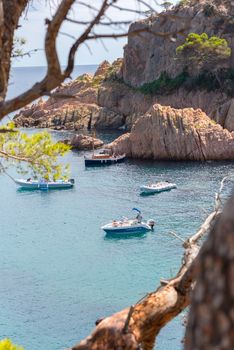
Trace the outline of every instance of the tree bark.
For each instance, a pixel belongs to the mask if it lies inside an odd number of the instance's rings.
[[[10,68],[11,62],[11,56],[13,45],[14,32],[18,25],[19,19],[27,4],[29,0],[0,0],[0,49],[1,47],[0,54],[0,102],[4,101],[6,95],[9,77]]]
[[[220,217],[216,222],[207,240],[204,244],[200,252],[200,256],[196,268],[196,278],[197,282],[193,293],[191,306],[185,340],[185,350],[234,350],[234,194],[229,201]]]

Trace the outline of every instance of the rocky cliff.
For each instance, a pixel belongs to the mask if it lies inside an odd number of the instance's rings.
[[[99,67],[94,75],[88,74],[84,74],[73,81],[68,83],[65,83],[54,91],[54,95],[47,100],[41,99],[34,104],[27,106],[18,113],[14,118],[15,126],[46,128],[50,128],[58,130],[66,129],[71,130],[76,130],[96,128],[110,128],[115,129],[123,125],[123,116],[118,113],[98,104],[98,97],[99,89],[108,71],[111,67],[109,63],[105,61]]]
[[[155,104],[152,107],[149,112],[139,118],[133,127],[131,132],[121,136],[108,146],[113,152],[118,154],[126,153],[128,157],[147,159],[174,160],[215,160],[234,159],[234,133],[224,129],[213,121],[203,112],[199,109],[195,110],[191,108],[181,109],[176,109]]]
[[[170,75],[175,76],[183,69],[177,62],[175,58],[176,48],[184,42],[185,36],[192,32],[200,34],[204,32],[210,36],[215,35],[225,38],[228,42],[232,50],[232,54],[229,63],[230,67],[234,68],[234,24],[233,20],[234,10],[234,2],[230,0],[184,0],[178,5],[166,12],[160,15],[153,15],[147,19],[133,23],[130,27],[129,31],[128,42],[124,51],[123,70],[123,78],[126,83],[132,86],[139,86],[157,79],[164,70]],[[139,36],[135,35],[131,35],[134,31],[145,28],[147,31]],[[159,33],[163,35],[153,35],[150,33]],[[166,33],[172,33],[168,38]]]
[[[48,100],[41,100],[33,105],[25,108],[15,118],[16,126],[47,127],[57,129],[110,129],[123,128],[130,130],[136,121],[155,104],[160,104],[178,109],[190,107],[202,109],[207,115],[229,131],[234,131],[234,70],[227,81],[222,80],[222,86],[204,87],[210,79],[209,75],[200,79],[200,86],[190,82],[173,88],[164,87],[155,92],[147,93],[144,87],[160,78],[165,69],[170,77],[174,77],[180,74],[182,67],[178,65],[175,59],[175,48],[184,41],[186,34],[190,32],[213,34],[226,38],[233,51],[227,66],[231,70],[234,66],[234,23],[233,19],[234,9],[234,2],[225,0],[183,0],[180,4],[160,15],[153,15],[148,19],[136,22],[130,26],[128,41],[124,51],[124,58],[118,60],[111,65],[107,61],[101,64],[94,76],[86,75],[79,77],[72,82],[64,84],[55,91],[56,98],[51,96]],[[136,30],[145,28],[148,30],[139,36],[131,34]],[[148,32],[150,31],[160,35],[155,35]]]

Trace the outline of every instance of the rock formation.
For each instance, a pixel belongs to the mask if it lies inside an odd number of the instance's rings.
[[[176,109],[169,107],[156,104],[146,114],[139,118],[133,127],[131,133],[124,134],[108,146],[115,153],[126,153],[128,157],[147,159],[174,160],[215,160],[234,159],[234,134],[223,128],[210,119],[206,114],[199,109],[195,110],[191,108],[181,109]]]
[[[106,107],[98,104],[98,93],[99,87],[105,78],[111,66],[107,61],[104,61],[97,70],[94,76],[90,74],[84,74],[73,81],[69,83],[65,83],[56,90],[53,96],[46,100],[41,99],[33,105],[27,106],[23,109],[15,116],[14,121],[17,127],[27,127],[50,128],[58,130],[66,129],[71,130],[92,129],[90,128],[103,129],[107,128],[112,129],[117,129],[122,126],[124,122],[123,115]]]
[[[18,113],[14,120],[17,126],[32,127],[44,127],[56,129],[68,129],[73,130],[88,129],[113,129],[124,128],[129,131],[140,116],[146,113],[152,105],[159,104],[176,108],[186,108],[190,107],[202,109],[207,115],[229,131],[234,131],[234,107],[233,96],[228,93],[225,85],[218,89],[211,90],[203,88],[189,88],[185,86],[165,92],[158,92],[154,94],[143,94],[139,87],[156,79],[165,71],[172,77],[178,74],[182,69],[175,59],[175,49],[184,41],[186,33],[193,32],[200,33],[205,32],[209,35],[217,35],[225,38],[232,49],[232,56],[229,63],[229,69],[234,68],[234,41],[233,37],[234,27],[232,17],[234,13],[234,1],[220,0],[187,0],[160,15],[152,15],[147,19],[136,22],[131,25],[129,31],[128,43],[125,48],[123,59],[116,60],[112,65],[105,61],[101,64],[93,76],[86,74],[68,83],[64,84],[55,91],[56,98],[52,97],[45,101],[41,100],[33,105],[27,107]],[[155,32],[166,33],[172,33],[170,37],[158,36],[148,32],[143,33],[139,36],[132,35],[132,31],[144,28]],[[173,34],[184,28],[183,34]]]
[[[85,150],[89,150],[96,149],[102,147],[104,143],[103,142],[102,140],[89,136],[81,134],[77,134],[72,137],[71,140],[65,140],[61,142],[65,142],[63,143],[70,145],[72,149]]]

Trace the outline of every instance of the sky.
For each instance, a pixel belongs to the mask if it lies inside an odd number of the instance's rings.
[[[44,51],[44,41],[46,30],[45,19],[48,18],[50,19],[61,0],[33,0],[31,5],[23,15],[20,22],[20,27],[16,33],[16,37],[22,37],[27,40],[23,50],[26,52],[37,49],[37,52],[32,52],[30,57],[26,56],[22,58],[13,59],[13,67],[38,66],[46,66],[46,61]],[[92,41],[89,42],[89,49],[84,45],[78,49],[76,56],[75,65],[81,65],[98,64],[106,59],[111,62],[118,57],[123,57],[123,47],[127,42],[127,38],[122,38],[117,40],[111,39],[106,39],[102,42]],[[57,48],[61,65],[66,65],[67,57],[70,47],[75,39],[71,37],[76,37],[80,34],[83,27],[66,21],[62,27],[57,42]],[[91,19],[94,13],[93,11],[81,5],[76,4],[70,12],[69,17],[76,20],[83,21],[87,21]],[[126,12],[115,9],[108,12],[107,15],[114,21],[125,20],[129,20],[133,21],[143,17],[130,12]],[[117,5],[139,10],[136,0],[118,0]],[[103,0],[82,0],[98,8]],[[115,28],[102,27],[96,28],[96,32],[100,31],[109,32],[116,32]],[[152,7],[159,9],[155,4],[157,0],[144,0]],[[121,30],[126,32],[127,26]],[[144,5],[140,9],[145,10]]]

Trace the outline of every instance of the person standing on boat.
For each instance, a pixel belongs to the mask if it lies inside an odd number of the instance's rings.
[[[137,216],[136,217],[137,222],[140,223],[142,222],[142,218],[143,218],[141,214],[141,212],[138,212]]]

